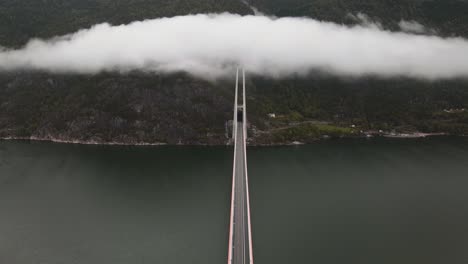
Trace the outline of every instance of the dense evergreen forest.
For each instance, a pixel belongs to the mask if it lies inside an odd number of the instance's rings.
[[[133,72],[128,74],[106,73],[94,75],[60,75],[42,72],[22,72],[0,73],[0,137],[30,137],[105,142],[135,143],[139,142],[181,144],[225,144],[226,122],[232,117],[233,80],[221,80],[214,82],[200,80],[183,73],[167,75]],[[250,75],[248,81],[249,119],[252,124],[251,131],[255,142],[264,144],[297,141],[311,141],[324,136],[356,136],[366,131],[427,132],[442,132],[460,135],[468,134],[468,97],[468,80],[458,80],[430,82],[403,78],[383,79],[369,77],[361,79],[346,79],[313,74],[307,77],[292,77],[280,80],[272,80]],[[2,0],[0,4],[0,45],[9,48],[19,48],[32,38],[48,38],[65,34],[103,22],[122,24],[137,20],[197,13],[228,12],[246,15],[254,13],[244,2],[236,0]],[[252,0],[248,2],[267,14],[278,16],[304,16],[346,24],[356,23],[348,14],[364,13],[390,30],[399,30],[398,23],[402,20],[415,20],[434,30],[438,35],[468,37],[468,2],[459,0],[387,0],[373,1],[351,0]],[[269,117],[268,113],[275,113],[276,118]]]

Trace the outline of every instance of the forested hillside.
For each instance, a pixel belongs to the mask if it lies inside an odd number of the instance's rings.
[[[0,137],[31,137],[120,143],[155,142],[198,144],[225,144],[225,123],[232,117],[233,79],[214,82],[199,80],[184,73],[167,75],[133,72],[128,74],[106,73],[95,75],[62,75],[40,72],[0,72]],[[461,109],[468,109],[468,82],[464,80],[429,82],[400,78],[383,80],[376,78],[346,80],[328,76],[310,76],[276,80],[254,77],[249,77],[249,118],[253,125],[252,133],[257,143],[283,143],[293,141],[311,141],[324,136],[356,136],[362,131],[375,130],[410,132],[446,132],[454,134],[468,134],[468,112]],[[137,20],[195,13],[224,12],[251,14],[252,10],[239,0],[4,0],[0,2],[0,46],[11,48],[20,47],[32,38],[47,38],[72,32],[102,22],[121,24]],[[444,36],[468,36],[468,5],[467,1],[447,0],[390,0],[372,1],[350,0],[250,0],[251,4],[268,14],[279,16],[307,16],[340,23],[357,23],[349,18],[349,14],[364,13],[390,30],[397,30],[400,20],[416,20]],[[269,118],[268,113],[275,113],[277,118]]]
[[[398,24],[401,20],[405,20],[409,21],[414,20],[419,22],[430,28],[437,30],[439,35],[450,36],[468,36],[468,18],[467,14],[468,10],[468,2],[463,0],[384,0],[372,1],[350,0],[251,0],[252,4],[258,6],[266,13],[280,16],[304,16],[313,17],[321,20],[347,24],[356,22],[350,19],[349,14],[363,13],[383,25],[388,29],[399,30]]]
[[[17,46],[25,44],[31,37],[47,38],[70,33],[82,28],[87,28],[95,24],[106,22],[116,25],[123,24],[138,20],[198,13],[205,13],[228,12],[242,14],[248,14],[253,12],[244,4],[236,0],[1,0],[0,5],[0,46]]]

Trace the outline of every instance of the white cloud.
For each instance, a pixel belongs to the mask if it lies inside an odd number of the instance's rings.
[[[356,15],[349,13],[347,16],[362,26],[371,28],[383,30],[383,27],[381,23],[377,21],[375,21],[367,15],[363,13],[357,13],[357,15]]]
[[[428,31],[425,26],[415,21],[408,21],[402,20],[399,22],[399,26],[402,31],[412,33],[424,33],[428,32]]]
[[[118,26],[102,24],[62,37],[49,40],[32,40],[24,47],[18,50],[0,51],[0,70],[9,71],[20,69],[38,69],[61,73],[71,72],[92,74],[103,71],[123,71],[136,70],[166,72],[184,71],[205,78],[213,78],[231,75],[237,65],[243,66],[251,73],[265,76],[280,77],[295,74],[306,74],[312,71],[321,71],[340,76],[357,76],[374,75],[384,77],[404,76],[428,79],[438,79],[468,77],[468,40],[460,38],[444,38],[385,31],[375,27],[357,26],[350,27],[331,23],[322,22],[307,18],[272,18],[261,16],[242,16],[227,14],[213,14],[211,15],[195,15],[149,20]]]
[[[254,15],[259,16],[264,16],[266,15],[257,8],[253,6],[246,0],[242,0],[242,2],[246,5],[253,11]]]

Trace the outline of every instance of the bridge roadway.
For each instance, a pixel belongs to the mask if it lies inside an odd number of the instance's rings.
[[[240,107],[242,116],[239,121],[237,98],[238,83],[236,80],[236,97],[235,101],[233,130],[234,134],[234,140],[233,183],[232,190],[231,211],[228,264],[253,264],[252,239],[251,235],[250,214],[250,208],[248,182],[246,150],[246,137],[247,133],[246,126],[245,74],[243,70],[243,105]]]

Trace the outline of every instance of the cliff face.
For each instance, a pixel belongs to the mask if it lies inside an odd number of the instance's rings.
[[[232,118],[233,88],[234,79],[209,82],[183,74],[162,75],[134,72],[127,74],[105,73],[94,75],[61,75],[39,72],[0,73],[0,137],[36,137],[99,142],[193,144],[226,144],[225,123]],[[249,117],[255,142],[265,144],[317,138],[329,134],[340,136],[352,135],[361,130],[444,132],[455,134],[468,134],[468,113],[460,109],[468,109],[468,83],[464,80],[443,81],[430,83],[405,79],[382,80],[371,78],[356,80],[342,80],[329,77],[309,77],[274,80],[252,77],[248,78],[249,96]],[[142,19],[202,12],[227,12],[249,14],[253,11],[240,0],[223,0],[172,1],[164,0],[40,0],[8,0],[0,2],[0,46],[19,47],[33,37],[45,38],[67,33],[105,21],[118,24]],[[251,4],[270,14],[281,16],[309,16],[342,23],[352,23],[346,14],[365,13],[388,28],[396,30],[401,19],[417,20],[436,30],[442,35],[468,36],[466,31],[468,3],[464,1],[408,1],[398,0],[370,1],[350,0],[345,1],[297,0],[251,0]],[[277,118],[268,117],[268,113],[276,113]],[[344,129],[355,126],[353,133]]]

